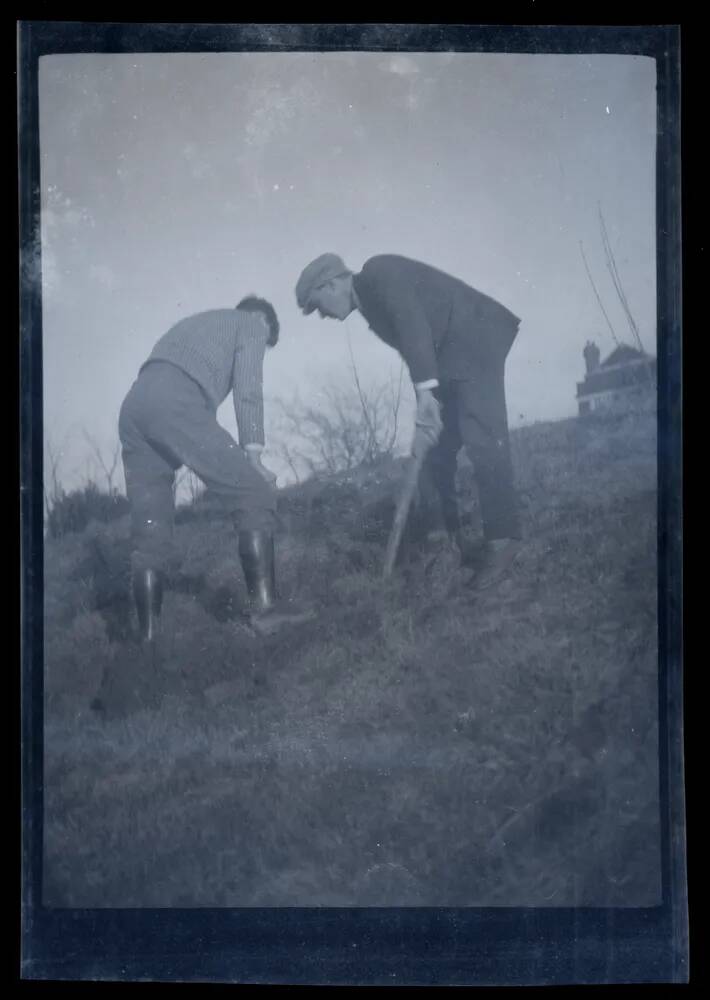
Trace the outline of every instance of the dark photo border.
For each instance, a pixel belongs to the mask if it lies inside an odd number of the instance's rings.
[[[389,24],[229,24],[20,21],[18,31],[20,269],[20,392],[22,615],[22,978],[33,980],[159,981],[331,985],[532,985],[687,982],[688,946],[683,765],[682,590],[682,515],[680,29],[676,25],[588,26],[528,26]],[[659,753],[661,817],[662,904],[653,908],[435,908],[52,909],[42,906],[43,776],[43,547],[42,298],[31,264],[40,248],[39,60],[42,55],[87,52],[334,51],[338,50],[628,54],[653,57],[657,68],[657,151],[656,174],[658,381]]]

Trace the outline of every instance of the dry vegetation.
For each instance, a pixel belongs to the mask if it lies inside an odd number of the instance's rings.
[[[254,639],[239,616],[244,594],[232,525],[205,497],[180,513],[175,559],[165,605],[163,663],[155,665],[133,639],[127,580],[126,514],[47,541],[45,589],[45,901],[51,905],[82,907],[455,905],[460,906],[652,905],[659,896],[656,595],[656,448],[654,415],[638,414],[587,423],[566,421],[523,428],[512,435],[516,470],[524,512],[526,544],[509,581],[478,597],[446,551],[415,541],[416,518],[399,573],[382,583],[380,569],[399,466],[391,461],[282,491],[278,554],[283,588],[317,601],[318,622],[265,642]],[[464,468],[460,486],[470,539],[477,538],[477,506]]]

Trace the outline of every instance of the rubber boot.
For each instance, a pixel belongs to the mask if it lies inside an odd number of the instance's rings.
[[[163,596],[163,581],[162,574],[153,569],[135,570],[133,577],[133,594],[137,612],[141,640],[148,643],[155,644],[159,633],[160,618]]]
[[[252,627],[261,634],[271,634],[284,626],[298,624],[314,618],[313,610],[294,601],[281,600],[277,594],[275,576],[273,535],[267,531],[240,531],[238,536],[239,552],[249,598],[249,616]]]

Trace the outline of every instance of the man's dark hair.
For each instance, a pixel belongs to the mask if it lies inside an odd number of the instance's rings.
[[[253,295],[244,297],[235,308],[250,312],[261,312],[265,317],[269,326],[270,331],[267,343],[269,347],[275,346],[278,342],[280,326],[277,315],[273,306],[266,300]]]

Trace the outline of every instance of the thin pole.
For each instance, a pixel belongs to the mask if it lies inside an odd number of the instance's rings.
[[[582,242],[580,240],[580,249],[587,273],[599,305],[608,325],[613,340],[616,345],[619,346],[619,342],[617,338],[613,327],[605,310],[590,271],[584,251]]]

